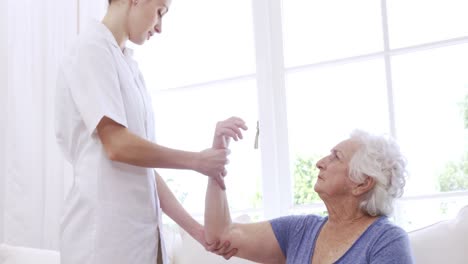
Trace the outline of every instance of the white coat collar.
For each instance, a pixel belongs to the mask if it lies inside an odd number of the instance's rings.
[[[95,22],[97,25],[98,30],[101,32],[106,39],[108,41],[114,46],[119,49],[120,49],[120,47],[117,42],[111,31],[105,26],[102,22],[95,20]],[[134,53],[132,49],[125,46],[123,50],[123,54],[127,57],[133,57],[133,53]]]

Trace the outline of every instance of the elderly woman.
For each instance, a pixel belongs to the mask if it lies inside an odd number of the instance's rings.
[[[413,263],[408,237],[405,231],[391,223],[387,217],[392,213],[392,203],[395,198],[401,196],[405,182],[405,161],[396,143],[389,139],[355,130],[350,137],[332,148],[330,154],[318,161],[316,165],[319,170],[318,180],[314,188],[326,205],[328,216],[324,217],[315,215],[288,216],[262,222],[247,224],[232,223],[225,192],[219,186],[214,179],[209,179],[206,196],[205,219],[205,237],[208,243],[220,240],[230,242],[229,248],[222,248],[216,252],[227,259],[234,256],[262,263],[382,263]],[[241,120],[229,119],[218,124],[213,144],[215,148],[227,147],[224,135],[240,134],[240,128],[244,126]],[[231,134],[224,134],[227,130]]]

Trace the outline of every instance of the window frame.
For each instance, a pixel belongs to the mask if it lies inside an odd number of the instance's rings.
[[[443,48],[448,46],[468,43],[468,36],[455,38],[392,49],[390,46],[386,0],[381,0],[382,29],[384,38],[383,51],[356,56],[285,68],[284,64],[282,31],[281,0],[252,0],[255,31],[257,74],[257,78],[259,98],[259,113],[261,134],[263,195],[264,213],[265,219],[287,215],[295,211],[306,209],[316,210],[324,207],[323,203],[314,203],[306,205],[293,205],[293,176],[290,170],[290,163],[288,137],[287,110],[285,99],[286,90],[285,79],[286,74],[296,71],[354,62],[378,58],[384,58],[388,106],[390,135],[395,138],[399,138],[395,118],[392,67],[391,61],[393,56],[431,49]],[[402,197],[395,202],[395,212],[399,211],[399,206],[406,201],[422,200],[438,198],[468,197],[468,191],[445,193],[436,193]],[[396,213],[395,213],[395,222],[401,224]]]
[[[382,51],[291,67],[286,68],[284,63],[282,5],[282,0],[254,0],[252,5],[255,51],[256,72],[252,75],[240,76],[218,80],[209,81],[205,84],[221,83],[251,77],[256,79],[257,87],[259,127],[260,132],[259,147],[261,158],[263,208],[257,209],[248,208],[244,210],[232,212],[233,215],[245,213],[256,213],[263,212],[263,219],[269,219],[286,215],[306,209],[315,210],[324,208],[324,203],[314,203],[306,205],[294,205],[293,192],[293,175],[291,169],[289,148],[285,77],[289,73],[293,72],[374,59],[384,59],[388,106],[390,135],[398,139],[398,130],[396,123],[392,68],[392,58],[398,55],[468,43],[468,36],[448,39],[393,49],[390,46],[386,0],[381,0],[381,20],[383,43]],[[413,196],[405,196],[397,200],[395,204],[395,222],[400,223],[398,217],[399,205],[407,201],[454,197],[468,197],[468,190],[454,193],[437,193]],[[171,89],[190,89],[200,83]],[[198,213],[192,212],[196,218],[202,218]]]

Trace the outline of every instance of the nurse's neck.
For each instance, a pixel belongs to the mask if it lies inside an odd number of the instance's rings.
[[[109,8],[105,16],[102,21],[102,22],[111,32],[116,40],[117,43],[123,52],[125,44],[128,39],[128,34],[126,31],[127,28],[126,23],[126,19],[128,11],[123,8],[116,3],[117,5],[112,4]]]

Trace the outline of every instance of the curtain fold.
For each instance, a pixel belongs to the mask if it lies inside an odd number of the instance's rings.
[[[6,41],[1,41],[0,54],[2,59],[0,63],[0,110],[3,114],[1,118],[0,148],[0,242],[13,245],[57,250],[59,246],[59,225],[63,201],[71,182],[71,166],[64,161],[55,142],[54,127],[54,99],[57,69],[63,55],[77,34],[78,28],[83,28],[90,18],[100,19],[107,6],[107,0],[26,0],[20,1],[9,0],[0,2],[0,36],[6,36]]]
[[[6,102],[2,106],[7,114],[5,131],[3,135],[4,150],[2,178],[4,186],[2,210],[3,218],[3,242],[14,245],[52,249],[58,249],[58,236],[61,204],[63,200],[66,177],[70,177],[54,139],[54,98],[57,67],[66,47],[76,34],[77,12],[76,1],[50,0],[37,1],[33,0],[18,1],[8,0],[6,4],[8,12],[6,16],[7,29],[8,71],[8,85],[2,95]]]
[[[5,191],[4,186],[5,174],[5,160],[6,154],[5,143],[6,135],[5,135],[7,123],[6,124],[7,110],[7,95],[8,77],[7,56],[8,53],[7,48],[7,43],[8,41],[6,37],[7,35],[7,1],[0,2],[0,36],[2,36],[0,40],[0,114],[0,183],[0,244],[4,239],[4,210],[3,212],[4,204],[4,197]]]

